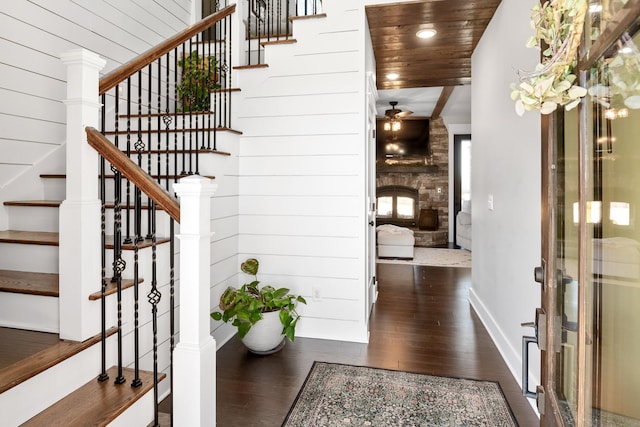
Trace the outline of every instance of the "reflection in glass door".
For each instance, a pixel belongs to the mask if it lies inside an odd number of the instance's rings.
[[[554,151],[555,186],[554,193],[554,239],[552,253],[556,255],[551,265],[557,272],[551,307],[544,308],[555,317],[551,321],[555,325],[550,366],[546,367],[552,380],[550,390],[555,418],[544,425],[640,427],[640,91],[640,20],[631,25],[590,67],[585,84],[589,92],[579,111],[562,112],[555,120],[556,144]]]
[[[637,217],[637,210],[640,206],[640,53],[640,32],[633,36],[626,32],[592,69],[589,87],[608,89],[604,91],[595,90],[587,107],[592,114],[591,127],[593,141],[588,173],[587,208],[591,203],[593,219],[588,247],[592,269],[584,286],[588,304],[586,337],[590,346],[586,386],[591,392],[591,414],[587,413],[597,426],[640,426],[640,314],[640,224]]]

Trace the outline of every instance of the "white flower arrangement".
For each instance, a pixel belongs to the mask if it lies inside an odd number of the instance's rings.
[[[576,76],[574,72],[577,62],[578,49],[584,26],[584,22],[588,7],[587,0],[551,0],[542,4],[537,4],[533,7],[530,24],[535,33],[527,42],[527,47],[540,49],[543,45],[547,47],[542,53],[542,62],[536,66],[535,70],[530,72],[518,71],[519,82],[511,85],[511,98],[515,103],[516,113],[521,116],[527,111],[538,110],[543,114],[548,114],[556,110],[558,106],[563,106],[568,110],[574,108],[587,93],[586,89],[576,84]]]

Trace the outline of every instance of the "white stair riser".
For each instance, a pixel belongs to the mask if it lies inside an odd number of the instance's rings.
[[[58,207],[42,207],[20,206],[8,206],[9,229],[13,230],[32,231],[57,232],[59,228],[59,211]]]
[[[0,243],[0,269],[49,273],[58,273],[59,269],[59,248],[55,246],[36,245],[28,244]]]
[[[146,147],[151,139],[152,148],[155,149],[157,142],[157,136],[160,135],[164,144],[167,132],[167,125],[164,121],[162,116],[158,117],[156,116],[152,117],[150,123],[147,117],[143,117],[139,124],[137,116],[133,116],[130,121],[129,128],[129,137],[126,132],[127,128],[127,121],[126,117],[121,117],[118,124],[119,128],[118,141],[118,146],[122,149],[126,149],[128,138],[131,151],[135,151],[135,144],[139,141],[138,130],[141,129],[140,139]],[[175,134],[175,128],[179,131],[183,129],[198,129],[200,133],[204,129],[210,129],[218,126],[220,121],[215,114],[210,114],[182,112],[178,112],[177,115],[170,115],[169,129],[168,133],[172,148]],[[110,124],[106,135],[109,140],[115,141],[115,135],[108,133],[114,131],[114,124]],[[150,139],[147,134],[149,129],[153,132]],[[178,131],[179,141],[181,141],[181,133]],[[217,133],[226,132],[227,131],[221,131]]]
[[[30,379],[4,392],[0,397],[0,411],[3,415],[2,420],[3,425],[12,426],[20,425],[89,381],[97,377],[100,371],[101,348],[99,343],[61,362]],[[109,351],[107,359],[107,366],[112,366],[114,362],[113,351]],[[108,341],[112,349],[115,341],[113,335]]]
[[[62,178],[42,178],[44,200],[64,200],[66,197],[66,180]]]
[[[156,222],[156,235],[159,236],[165,237],[170,235],[170,217],[163,211],[157,211]],[[129,219],[127,219],[127,212],[123,209],[121,212],[121,230],[123,237],[127,235],[127,224],[130,220],[130,228],[129,232],[132,239],[135,233],[135,209],[129,209]],[[114,209],[108,209],[105,213],[105,229],[107,235],[113,235],[115,226],[114,221]],[[148,220],[149,209],[143,209],[141,212],[141,232],[144,238],[149,232]]]
[[[160,164],[158,167],[157,154],[151,154],[151,174],[156,181],[159,169],[161,178],[159,184],[166,189],[166,175],[175,176],[185,175],[182,172],[195,174],[196,170],[203,176],[215,176],[220,175],[225,168],[229,161],[230,156],[217,154],[205,153],[200,153],[197,165],[195,156],[190,161],[186,155],[183,163],[182,155],[178,155],[177,159],[171,154],[169,156],[168,174],[164,153],[160,158]],[[114,180],[110,177],[105,183],[107,190],[107,199],[112,201],[113,197]],[[142,155],[142,168],[147,174],[149,170],[147,161],[148,155]],[[122,179],[122,191],[124,195],[126,191],[126,180]],[[173,176],[169,180],[169,192],[172,192]],[[137,156],[132,156],[132,161],[136,164],[138,164]],[[113,175],[113,171],[107,170],[107,175]],[[175,162],[177,160],[177,168]]]
[[[59,302],[57,297],[35,295],[4,292],[0,292],[0,326],[21,329],[55,333],[59,333]]]
[[[169,282],[169,242],[156,246],[157,282],[160,284]],[[152,248],[148,247],[139,250],[138,255],[139,259],[138,261],[139,277],[143,278],[148,284],[151,280],[152,276]],[[121,276],[126,279],[133,279],[135,266],[134,259],[134,250],[123,250],[122,257],[126,264],[125,269]],[[105,255],[106,267],[106,277],[110,279],[113,275],[113,249],[108,249]],[[176,254],[175,262],[178,263],[178,257]],[[177,272],[175,276],[177,279]]]
[[[146,426],[151,424],[154,418],[154,404],[153,406],[154,393],[153,389],[150,390],[142,397],[115,419],[115,420],[108,424],[109,427],[121,427],[142,426]]]

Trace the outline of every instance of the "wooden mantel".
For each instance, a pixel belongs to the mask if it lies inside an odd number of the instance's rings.
[[[439,171],[439,167],[436,165],[377,165],[376,169],[376,173],[380,174],[383,173],[435,173]]]

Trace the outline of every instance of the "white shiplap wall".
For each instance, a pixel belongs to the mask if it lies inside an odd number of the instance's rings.
[[[260,277],[263,282],[289,287],[309,299],[309,305],[302,308],[305,318],[298,329],[299,336],[366,341],[366,313],[365,243],[366,217],[364,160],[366,95],[365,57],[366,19],[362,3],[356,0],[325,0],[326,19],[295,22],[297,45],[268,47],[269,70],[249,70],[242,80],[242,104],[234,104],[241,116],[234,126],[244,132],[240,146],[225,148],[233,154],[217,176],[219,189],[214,202],[212,254],[212,308],[225,285],[245,281],[237,274],[239,260],[256,255],[262,262]],[[37,173],[65,171],[63,149],[43,163],[48,154],[64,145],[64,122],[65,70],[59,59],[59,53],[81,47],[95,52],[107,60],[104,74],[190,24],[191,0],[26,0],[0,4],[0,94],[0,201],[22,194],[35,199],[42,190]],[[234,329],[221,327],[215,335],[221,345]],[[6,216],[0,205],[0,229],[6,228]]]
[[[42,190],[37,176],[28,176],[29,169],[65,142],[65,108],[62,102],[65,96],[65,69],[59,58],[60,54],[71,49],[84,48],[97,53],[108,61],[103,72],[107,72],[157,44],[168,37],[185,28],[190,22],[191,0],[21,0],[17,1],[3,1],[0,5],[0,200],[4,191],[13,196],[17,193],[36,198]],[[64,172],[63,165],[56,159],[49,168],[59,168],[48,172]],[[0,229],[6,228],[6,214],[0,207]],[[9,189],[10,186],[19,187],[19,191]],[[15,179],[22,175],[20,182]],[[61,160],[65,156],[55,156]]]
[[[357,0],[328,0],[322,3],[328,18],[293,22],[296,44],[267,47],[266,58],[270,68],[244,71],[252,76],[242,75],[242,100],[239,107],[239,125],[242,131],[239,160],[240,221],[239,260],[255,256],[261,261],[259,279],[264,283],[287,287],[308,299],[308,305],[299,308],[304,317],[296,330],[299,336],[356,341],[367,341],[365,257],[366,205],[365,199],[366,87],[366,19],[363,5]]]

